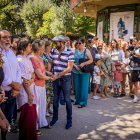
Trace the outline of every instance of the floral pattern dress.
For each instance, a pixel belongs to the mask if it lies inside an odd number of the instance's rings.
[[[49,104],[53,104],[53,100],[54,96],[53,91],[52,81],[46,80],[45,83],[46,90],[46,94],[47,106]],[[44,51],[43,55],[41,55],[42,58],[44,62],[45,67],[49,66],[48,65],[49,59],[50,59]]]

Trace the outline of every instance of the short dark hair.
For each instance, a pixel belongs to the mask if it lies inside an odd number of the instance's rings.
[[[16,55],[23,55],[23,53],[26,49],[29,44],[31,43],[29,39],[28,39],[23,38],[19,40],[17,44],[17,51]]]
[[[45,49],[52,43],[49,41],[45,41]]]
[[[85,43],[85,40],[82,38],[80,38],[76,41],[82,41],[80,42]]]
[[[11,38],[11,43],[12,45],[15,38],[20,38],[16,35],[12,35]]]
[[[94,61],[94,66],[100,59],[99,58],[95,58]]]

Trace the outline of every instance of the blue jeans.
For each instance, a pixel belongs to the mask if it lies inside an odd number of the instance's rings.
[[[5,96],[9,98],[4,102],[1,104],[1,109],[5,115],[8,121],[9,121],[9,125],[12,121],[12,119],[15,105],[16,101],[16,97],[11,96],[11,89],[10,91],[6,92],[8,91],[5,91]]]
[[[58,113],[59,103],[59,99],[61,91],[62,90],[64,96],[65,104],[66,102],[67,117],[68,121],[70,119],[72,119],[72,106],[70,97],[71,85],[71,78],[60,78],[53,82],[53,88],[54,96],[53,105],[53,109],[54,113],[53,114],[53,118],[58,118]]]

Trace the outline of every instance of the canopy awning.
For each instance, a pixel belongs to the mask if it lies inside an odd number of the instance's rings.
[[[97,17],[97,11],[98,11],[107,7],[116,6],[123,5],[136,4],[140,2],[140,0],[71,0],[71,10],[75,13],[76,13],[92,17]],[[86,11],[84,14],[84,10],[86,7]]]

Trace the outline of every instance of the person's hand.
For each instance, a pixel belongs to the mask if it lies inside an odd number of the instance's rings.
[[[134,51],[130,51],[130,54],[133,55],[134,53]]]
[[[102,69],[103,73],[105,70],[106,69]]]
[[[55,81],[58,77],[58,75],[56,73],[55,76],[54,74],[50,80],[52,81]]]
[[[2,123],[0,124],[0,127],[1,127],[2,131],[4,131],[4,132],[7,131],[9,125],[7,126],[6,122],[5,121],[2,121]],[[9,123],[8,123],[9,124]]]
[[[114,77],[114,72],[112,72],[112,77]]]
[[[107,76],[105,74],[103,75],[106,80],[107,78]]]
[[[104,75],[104,72],[102,70],[101,74]]]
[[[76,68],[75,66],[76,70],[80,70],[80,69],[77,65]]]
[[[0,104],[4,102],[9,98],[4,96],[6,95],[5,94],[0,94]]]
[[[85,66],[85,63],[82,63],[79,65],[81,69],[83,67]]]
[[[21,87],[21,84],[17,82],[15,82],[14,85],[13,89],[14,88],[16,90],[20,91]]]
[[[34,81],[34,79],[29,79],[31,80],[24,80],[24,85],[26,86],[30,86]]]
[[[6,124],[6,128],[8,129],[9,125],[9,123],[7,119],[5,117],[3,120]]]
[[[46,71],[46,73],[48,76],[52,76],[54,74],[50,73],[52,72]]]
[[[11,94],[14,98],[15,97],[19,94],[19,91],[14,89],[11,90]]]
[[[28,96],[28,105],[31,106],[32,106],[33,102],[33,96],[34,95],[30,94]]]

